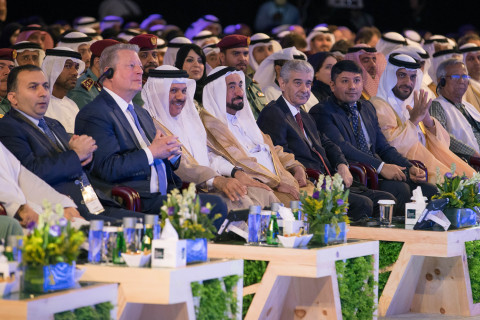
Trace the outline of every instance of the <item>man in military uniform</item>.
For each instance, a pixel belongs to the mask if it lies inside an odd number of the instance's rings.
[[[78,78],[75,88],[66,95],[76,103],[79,109],[92,101],[100,92],[102,88],[101,84],[97,82],[102,73],[101,73],[99,64],[100,56],[104,49],[112,45],[118,44],[118,41],[110,39],[95,41],[90,47],[92,54],[90,62],[90,66],[84,74]]]
[[[250,38],[242,35],[230,35],[223,38],[217,45],[220,49],[219,59],[220,58],[221,65],[235,68],[239,71],[243,71],[245,75],[245,87],[246,95],[256,120],[260,112],[268,103],[263,92],[258,85],[255,80],[246,75],[248,64],[249,66],[249,52],[248,47],[250,42]]]
[[[9,74],[11,70],[14,66],[14,61],[16,54],[16,50],[9,48],[2,48],[0,51],[0,119],[6,113],[10,110],[10,104],[7,98],[6,100],[7,90],[7,79]]]
[[[28,64],[36,65],[36,66],[40,67],[45,57],[45,52],[39,44],[33,42],[25,41],[21,41],[10,47],[16,51],[16,56],[14,60],[16,66],[20,66]]]

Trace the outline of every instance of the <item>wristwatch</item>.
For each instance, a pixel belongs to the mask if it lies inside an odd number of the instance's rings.
[[[231,177],[233,178],[235,177],[235,173],[238,171],[240,171],[244,172],[244,169],[240,167],[236,166],[232,169],[231,173]]]

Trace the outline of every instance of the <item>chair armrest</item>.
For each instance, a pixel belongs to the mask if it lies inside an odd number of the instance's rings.
[[[355,178],[362,184],[366,186],[367,184],[367,173],[365,168],[362,164],[358,163],[349,163],[349,168],[350,172],[354,178]]]
[[[139,212],[141,211],[141,201],[140,196],[137,191],[130,187],[124,186],[118,186],[113,188],[111,192],[113,197],[119,198],[122,205],[128,210]]]
[[[7,214],[5,209],[3,205],[1,203],[0,206],[0,215],[6,216]]]
[[[320,175],[320,171],[317,170],[312,168],[306,168],[305,171],[307,175],[310,180],[313,180],[313,182],[316,186],[319,177]]]
[[[364,168],[363,169],[364,171],[366,176],[365,183],[363,181],[365,180],[363,180],[359,177],[360,182],[364,184],[366,186],[373,190],[377,190],[379,188],[378,179],[378,175],[376,170],[372,165],[364,163],[349,163],[350,169],[355,168],[354,170],[363,170],[361,169],[357,169],[356,167]],[[351,169],[352,175],[353,175],[353,173]]]
[[[469,158],[469,164],[477,171],[479,171],[480,169],[480,158],[478,157],[473,157],[473,156]]]
[[[428,170],[425,165],[421,161],[417,160],[409,160],[411,163],[425,172],[425,175],[427,178],[428,181]],[[475,158],[478,162],[477,163],[480,169],[480,158]],[[473,167],[476,168],[474,169],[478,171],[478,168]],[[473,158],[475,157],[471,157]]]

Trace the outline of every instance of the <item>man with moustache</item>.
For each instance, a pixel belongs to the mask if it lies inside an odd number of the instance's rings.
[[[7,91],[7,81],[8,75],[14,66],[14,55],[15,53],[13,49],[7,48],[2,48],[0,51],[0,119],[6,113],[10,110],[10,102],[6,99]]]
[[[448,132],[444,129],[440,122],[430,116],[429,109],[431,102],[428,98],[428,93],[423,90],[418,91],[422,82],[420,64],[413,58],[405,54],[391,54],[384,72],[380,80],[377,96],[370,99],[376,110],[378,121],[382,131],[389,143],[408,159],[423,161],[428,170],[428,182],[436,183],[436,171],[438,167],[442,175],[449,171],[452,163],[456,163],[456,173],[460,175],[465,173],[469,178],[476,172],[461,159],[449,150],[450,140]]]
[[[15,66],[20,66],[30,64],[40,67],[45,57],[45,52],[39,44],[33,42],[25,41],[21,41],[10,47],[16,51],[16,57],[14,58]]]
[[[46,116],[58,120],[64,126],[67,133],[72,134],[74,133],[75,118],[78,112],[78,107],[74,101],[67,97],[68,92],[75,88],[77,80],[78,74],[83,72],[85,68],[85,64],[81,59],[81,55],[72,49],[64,47],[58,47],[56,48],[47,50],[47,55],[42,65],[42,69],[49,80],[51,97]]]
[[[92,54],[90,47],[94,41],[92,38],[81,32],[72,31],[61,37],[58,42],[57,47],[67,47],[71,49],[80,53],[82,60],[86,66],[90,66],[90,62]]]
[[[266,106],[268,102],[264,94],[256,82],[246,74],[249,63],[249,50],[250,38],[242,35],[230,35],[223,38],[217,45],[220,50],[219,58],[222,66],[233,67],[238,71],[242,71],[245,75],[245,81],[246,79],[245,88],[246,94],[255,119],[257,118],[262,109]]]
[[[468,87],[464,97],[465,101],[471,104],[480,112],[480,46],[474,43],[466,43],[459,48],[463,55],[463,61],[467,69],[468,73],[470,77]]]

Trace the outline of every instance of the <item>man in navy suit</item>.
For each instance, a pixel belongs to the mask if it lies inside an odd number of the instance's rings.
[[[173,172],[178,166],[180,159],[180,144],[175,136],[163,136],[160,131],[156,131],[153,121],[147,111],[140,107],[133,104],[132,99],[142,88],[142,65],[138,55],[138,46],[130,44],[118,44],[105,49],[100,58],[100,67],[103,72],[110,73],[103,82],[103,89],[99,95],[82,109],[77,116],[75,126],[75,133],[84,134],[94,137],[98,146],[92,171],[92,175],[96,177],[98,182],[106,185],[110,188],[115,185],[127,185],[137,190],[141,196],[142,204],[142,211],[146,213],[158,214],[166,194],[170,189],[181,187],[181,181]],[[201,202],[209,202],[215,205],[214,210],[225,215],[227,210],[224,202],[218,197],[211,195],[200,195]]]
[[[0,141],[20,160],[23,165],[50,185],[59,192],[71,197],[77,206],[81,216],[88,220],[99,219],[114,221],[125,216],[142,217],[143,214],[122,209],[119,204],[105,196],[96,194],[94,190],[89,188],[90,184],[85,170],[89,170],[92,162],[94,152],[97,148],[94,140],[88,136],[69,136],[62,125],[56,120],[44,116],[48,106],[50,95],[48,81],[41,68],[31,65],[26,65],[12,69],[7,81],[8,92],[7,96],[13,108],[0,121]],[[83,197],[86,191],[90,198]]]
[[[283,147],[285,151],[295,154],[295,159],[299,161],[307,168],[315,169],[324,174],[333,174],[337,172],[342,176],[344,183],[347,188],[351,187],[349,199],[350,205],[348,215],[354,221],[378,212],[377,200],[386,199],[396,200],[390,193],[379,191],[374,191],[356,183],[352,186],[353,178],[349,171],[348,162],[338,146],[324,135],[319,135],[313,120],[301,107],[309,99],[313,77],[313,68],[308,62],[301,60],[293,60],[285,63],[280,72],[279,84],[282,91],[282,96],[265,107],[260,114],[257,122],[262,131],[270,136],[275,144]]]
[[[427,183],[424,172],[414,166],[393,147],[388,143],[379,126],[377,116],[374,108],[370,102],[364,100],[360,100],[363,84],[361,68],[354,62],[346,59],[334,65],[331,72],[331,88],[334,95],[321,104],[317,105],[310,110],[310,114],[315,120],[318,130],[337,143],[348,161],[365,163],[373,166],[380,175],[379,188],[393,194],[397,198],[396,215],[404,215],[404,203],[409,201],[411,194],[411,189],[421,185],[423,194],[429,198],[437,192],[436,186]]]

